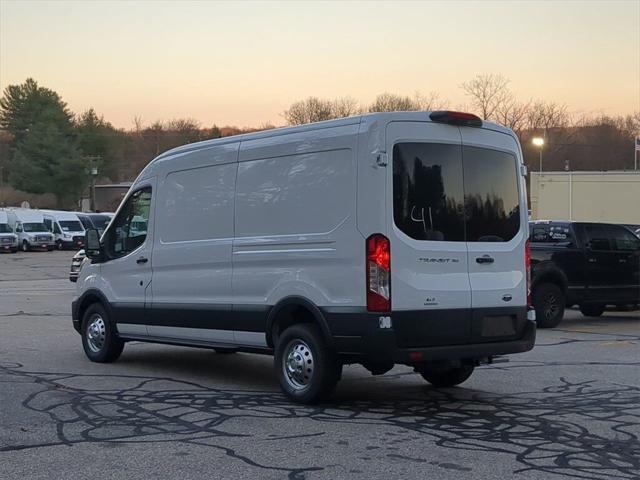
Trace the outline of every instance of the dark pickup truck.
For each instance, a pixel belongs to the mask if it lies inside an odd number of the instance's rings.
[[[559,221],[530,221],[530,233],[532,288],[532,303],[535,309],[538,326],[544,328],[556,327],[562,320],[565,308],[578,305],[583,315],[593,317],[601,316],[608,304],[627,309],[637,309],[640,302],[640,240],[628,227],[612,224]]]

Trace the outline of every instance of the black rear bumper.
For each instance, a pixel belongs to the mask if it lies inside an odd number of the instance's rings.
[[[360,311],[324,310],[324,314],[333,338],[334,346],[343,357],[353,357],[355,362],[362,360],[380,363],[395,363],[412,364],[424,362],[450,360],[472,360],[501,355],[525,352],[533,348],[536,336],[536,322],[527,318],[527,308],[466,309],[452,310],[402,311],[385,315]],[[392,328],[380,328],[380,317],[390,316]]]

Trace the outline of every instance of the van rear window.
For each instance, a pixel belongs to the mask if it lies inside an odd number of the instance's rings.
[[[393,151],[393,198],[394,222],[399,229],[410,237],[419,240],[441,241],[504,242],[511,240],[517,233],[520,227],[517,161],[514,155],[490,149],[446,144],[412,142],[395,144]]]
[[[454,145],[427,143],[397,143],[393,150],[393,196],[394,220],[397,227],[409,237],[419,240],[444,241],[464,241],[464,197],[462,175],[461,147]]]

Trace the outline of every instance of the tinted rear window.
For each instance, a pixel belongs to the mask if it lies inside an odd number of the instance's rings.
[[[467,242],[503,242],[511,240],[518,232],[520,225],[519,201],[516,158],[511,154],[490,149],[464,146],[463,155],[466,224]]]
[[[420,143],[401,143],[395,145],[393,150],[394,212],[394,220],[397,227],[407,235],[417,240],[464,241],[464,225],[461,147],[453,145]]]
[[[514,155],[490,149],[441,144],[417,143],[396,143],[393,152],[393,178],[394,222],[399,229],[412,238],[419,240],[485,242],[507,242],[516,235],[520,227],[517,163]]]
[[[536,243],[573,243],[574,239],[569,225],[557,224],[530,224],[530,241]]]

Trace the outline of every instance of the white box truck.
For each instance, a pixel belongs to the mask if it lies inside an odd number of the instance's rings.
[[[25,252],[34,249],[49,250],[53,250],[55,244],[53,235],[47,228],[44,223],[44,217],[41,211],[28,209],[11,208],[6,210],[9,224],[18,238],[18,242],[21,249]]]
[[[312,403],[331,393],[345,364],[359,363],[378,375],[398,364],[409,365],[436,387],[452,386],[464,382],[478,365],[492,361],[494,356],[529,351],[535,343],[535,323],[528,304],[527,206],[521,148],[512,131],[461,112],[397,112],[366,115],[191,144],[163,153],[143,169],[100,240],[96,230],[87,230],[85,250],[91,261],[82,266],[72,307],[74,328],[80,333],[85,353],[94,362],[116,361],[126,342],[131,340],[274,354],[276,375],[285,394],[294,401]]]

